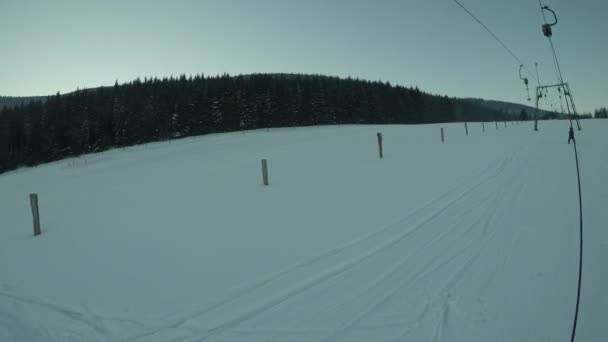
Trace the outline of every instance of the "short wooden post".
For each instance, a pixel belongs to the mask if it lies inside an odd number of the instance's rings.
[[[504,126],[506,129],[507,125],[507,123],[505,120],[504,122]]]
[[[485,134],[485,124],[486,123],[482,122],[482,129]]]
[[[498,124],[496,120],[495,122],[496,126],[496,130],[498,130]]]
[[[383,146],[382,135],[381,133],[377,133],[378,146],[379,150],[379,158],[383,158]]]
[[[466,136],[468,136],[468,127],[466,122],[464,123]]]
[[[34,193],[33,193],[31,194],[30,195],[30,202],[32,211],[33,219],[34,236],[37,236],[41,234],[40,221],[39,211],[38,200],[38,195]]]
[[[443,128],[439,129],[441,130],[441,141],[444,142],[444,130]]]
[[[263,184],[266,186],[270,185],[269,184],[268,178],[267,159],[262,159],[262,168]]]

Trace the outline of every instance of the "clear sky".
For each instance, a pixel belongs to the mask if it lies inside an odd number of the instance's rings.
[[[386,81],[407,86],[417,85],[425,91],[459,97],[477,97],[526,103],[525,89],[517,74],[519,66],[496,41],[451,0],[197,0],[0,0],[0,96],[42,95],[122,82],[126,82],[138,77],[204,73],[208,75],[263,72],[312,73]],[[554,29],[554,37],[565,80],[570,83],[579,111],[590,111],[608,103],[608,0],[542,0],[559,14],[560,23]],[[556,81],[548,42],[539,29],[542,19],[537,0],[460,0],[481,19],[534,71],[534,62],[539,61],[541,82]]]

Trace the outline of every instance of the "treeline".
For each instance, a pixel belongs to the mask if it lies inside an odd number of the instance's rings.
[[[597,109],[596,109],[594,113],[594,118],[608,118],[608,109],[604,107],[601,108]]]
[[[85,153],[102,151],[110,148],[212,133],[274,127],[344,124],[415,124],[460,121],[507,120],[507,114],[467,101],[428,94],[417,89],[391,85],[387,82],[377,82],[313,75],[269,74],[256,74],[232,77],[228,75],[209,77],[199,75],[192,77],[137,79],[129,83],[74,92],[63,95],[58,94],[14,107],[4,107],[0,113],[0,173],[23,166],[31,166]]]
[[[9,108],[19,106],[19,105],[28,103],[32,101],[40,100],[42,101],[46,99],[46,97],[42,96],[22,97],[18,97],[0,96],[0,109],[7,107]]]

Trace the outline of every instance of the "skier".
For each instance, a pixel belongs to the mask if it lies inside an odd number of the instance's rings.
[[[574,135],[573,127],[571,126],[569,129],[569,133],[568,144],[569,144],[572,142],[570,141],[575,142]]]

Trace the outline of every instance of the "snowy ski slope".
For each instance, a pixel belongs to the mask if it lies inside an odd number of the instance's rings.
[[[531,123],[496,127],[471,122],[467,138],[462,124],[407,126],[363,126],[288,128],[214,135],[119,149],[0,175],[0,341],[484,341],[569,341],[575,303],[578,257],[578,205],[573,148],[567,144],[567,121],[540,122],[541,132],[533,133]],[[582,299],[577,341],[607,341],[608,277],[608,183],[608,120],[583,121],[583,131],[577,134],[584,200],[585,239]],[[43,234],[33,239],[28,193],[39,193]],[[269,159],[270,187],[261,185],[260,158]],[[383,132],[385,159],[378,159],[376,132]],[[446,142],[440,143],[440,126],[445,128]]]

